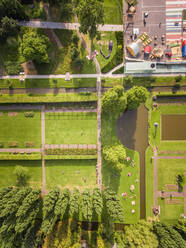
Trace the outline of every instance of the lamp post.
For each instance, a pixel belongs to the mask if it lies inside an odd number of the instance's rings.
[[[155,130],[155,135],[156,137],[157,130],[159,125],[156,121],[154,124]]]

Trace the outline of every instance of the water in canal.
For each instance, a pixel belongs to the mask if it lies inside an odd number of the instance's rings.
[[[186,115],[180,114],[174,115],[176,114],[172,115],[168,114],[170,115],[163,115],[161,116],[162,134],[162,140],[186,140]]]
[[[148,146],[148,111],[143,104],[137,110],[127,111],[121,115],[117,121],[117,124],[116,129],[117,135],[122,144],[128,148],[131,149],[138,151],[140,156],[140,218],[143,219],[147,216],[145,216],[146,211],[145,202],[145,151]]]

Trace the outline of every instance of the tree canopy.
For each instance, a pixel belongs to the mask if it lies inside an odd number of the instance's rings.
[[[87,34],[87,32],[92,40],[97,34],[97,25],[100,24],[104,24],[103,18],[104,16],[103,4],[103,0],[80,0],[78,5],[76,9],[77,14],[79,19],[80,25],[79,31],[85,34]]]
[[[116,86],[114,87],[103,94],[102,99],[102,111],[107,114],[117,114],[124,111],[126,109],[127,101],[126,97],[124,94],[124,88],[121,86]]]
[[[135,109],[139,107],[141,103],[145,103],[145,102],[147,98],[149,93],[148,93],[147,89],[141,86],[135,86],[133,87],[126,92],[127,100],[127,108],[130,110]]]
[[[38,31],[32,31],[23,35],[23,39],[21,45],[21,51],[24,58],[28,61],[28,60],[32,60],[40,64],[43,63],[49,63],[48,49],[49,47],[49,40],[45,35],[41,35],[36,32]]]
[[[153,230],[152,223],[149,223],[143,220],[141,222],[140,220],[137,224],[131,225],[127,225],[125,228],[124,233],[122,236],[123,243],[124,247],[132,248],[135,247],[144,247],[158,248],[158,240],[156,236],[153,232]]]
[[[115,145],[109,146],[105,146],[103,149],[103,153],[104,159],[108,164],[111,168],[112,169],[114,169],[118,171],[121,171],[124,165],[126,157],[126,151],[123,145],[117,144]]]
[[[5,40],[10,36],[14,36],[18,34],[19,29],[18,22],[15,20],[6,16],[7,17],[3,17],[1,21],[0,36],[1,39],[5,39]]]
[[[169,225],[162,223],[156,222],[153,224],[154,230],[159,240],[159,248],[182,248],[186,247],[186,241],[182,239],[181,235]]]
[[[20,1],[18,0],[1,0],[0,3],[0,20],[4,17],[6,16],[10,18],[21,20],[22,20],[28,17],[26,15],[24,9],[24,8]]]

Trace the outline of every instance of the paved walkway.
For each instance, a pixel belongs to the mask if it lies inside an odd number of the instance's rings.
[[[42,150],[43,149],[35,148],[2,148],[1,147],[0,152],[5,153],[3,152],[14,153],[22,153],[22,152],[26,153],[41,152]]]
[[[41,21],[37,21],[34,20],[30,21],[20,21],[19,24],[21,26],[26,26],[34,28],[52,29],[64,29],[75,30],[79,30],[80,24],[78,23],[65,23],[57,22]],[[104,25],[98,25],[98,31],[122,31],[123,33],[123,25],[118,25],[106,24]]]
[[[46,194],[46,181],[45,166],[45,158],[44,160],[45,152],[45,106],[42,106],[41,117],[41,127],[42,143],[42,183],[43,181],[42,189],[42,193],[45,194]]]

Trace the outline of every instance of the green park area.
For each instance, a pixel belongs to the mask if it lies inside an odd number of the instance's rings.
[[[139,220],[140,216],[140,196],[139,187],[140,189],[139,180],[139,156],[138,152],[132,150],[126,149],[126,157],[130,157],[130,161],[126,161],[122,168],[121,173],[114,172],[109,166],[107,162],[103,158],[102,154],[102,179],[104,187],[109,187],[116,192],[121,202],[123,208],[124,214],[124,223],[129,224],[135,223]],[[111,146],[114,144],[121,144],[116,134],[116,117],[112,116],[113,117],[102,114],[102,146]],[[130,189],[131,185],[133,185],[135,189],[133,190]],[[132,165],[131,165],[133,160],[135,164],[134,168]],[[126,197],[122,196],[123,193],[126,193]],[[132,205],[132,201],[134,201],[136,205]],[[136,211],[132,214],[132,209]]]
[[[160,190],[164,189],[167,191],[174,191],[178,190],[177,182],[177,178],[178,174],[184,174],[184,173],[186,170],[185,163],[186,165],[186,159],[158,159],[158,190]],[[174,190],[171,189],[170,186],[174,187]]]
[[[0,135],[0,139],[1,147],[4,148],[16,148],[16,147],[20,148],[29,147],[40,148],[41,144],[41,116],[39,111],[21,111],[14,110],[10,111],[4,111],[0,112],[0,128],[1,130]]]
[[[41,160],[35,161],[27,161],[29,160],[23,161],[18,161],[20,160],[15,161],[9,160],[10,161],[5,161],[1,160],[0,163],[0,179],[1,177],[0,184],[0,188],[4,187],[13,186],[17,186],[17,184],[15,172],[15,168],[16,166],[20,166],[26,169],[28,177],[27,184],[28,185],[34,188],[41,188],[42,186],[42,173]]]
[[[104,0],[104,11],[105,15],[104,20],[105,24],[122,24],[122,0]]]
[[[185,105],[167,104],[158,104],[158,106],[154,108],[149,110],[149,141],[150,145],[146,151],[146,213],[147,217],[153,217],[152,208],[154,205],[154,165],[154,157],[153,148],[157,147],[157,183],[158,181],[157,189],[158,191],[169,192],[173,192],[183,194],[183,188],[185,183],[184,172],[186,172],[185,164],[186,160],[184,159],[186,152],[186,143],[184,139],[184,125],[180,124],[180,118],[184,123],[185,111]],[[160,213],[159,217],[161,221],[163,221],[172,223],[176,221],[184,211],[184,205],[183,196],[180,201],[176,198],[180,198],[173,195],[171,199],[167,197],[158,198],[158,204],[160,207]],[[156,122],[157,127],[154,126]],[[181,189],[179,186],[181,183]]]
[[[72,190],[75,187],[82,191],[87,188],[92,188],[96,187],[96,160],[85,160],[81,159],[83,160],[46,160],[46,187],[48,190],[53,188],[53,187],[57,186],[61,189],[65,187],[67,187]]]
[[[176,221],[176,220],[180,218],[180,214],[183,214],[184,212],[184,199],[180,197],[174,197],[174,198],[172,201],[168,198],[164,199],[158,198],[158,204],[160,207],[160,213],[159,217],[160,221],[165,222],[170,224],[174,224]]]
[[[45,121],[46,123],[45,129],[46,133],[46,144],[97,144],[97,114],[95,113],[60,113],[55,113],[49,112],[51,113],[46,113]]]

